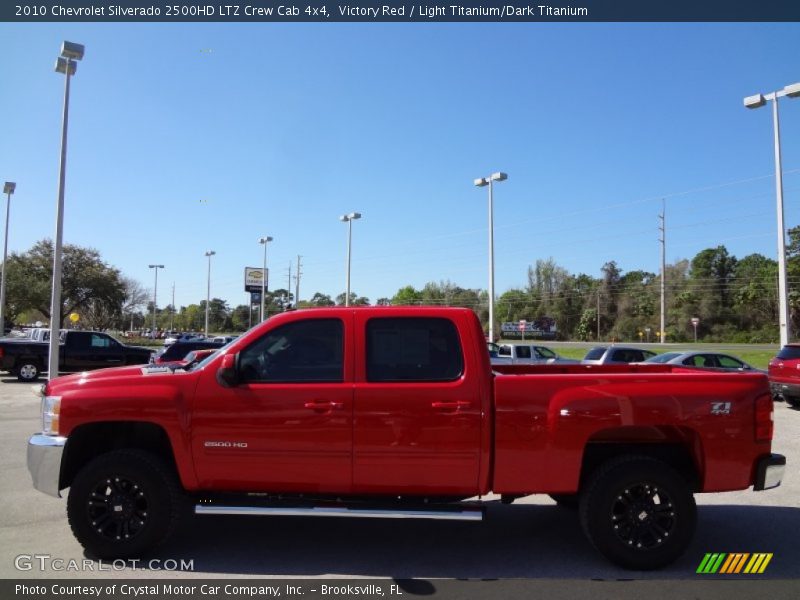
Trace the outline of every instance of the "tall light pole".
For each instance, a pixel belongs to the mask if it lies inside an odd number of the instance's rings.
[[[788,293],[786,263],[786,255],[783,196],[781,157],[779,125],[778,98],[785,96],[791,98],[800,96],[800,82],[786,86],[781,90],[766,95],[758,94],[744,98],[743,102],[746,108],[754,109],[764,106],[769,99],[773,102],[774,151],[775,157],[778,245],[779,295],[779,325],[780,341],[782,346],[790,342],[791,334],[791,326],[788,303]]]
[[[3,262],[3,267],[2,276],[0,280],[0,337],[5,336],[5,294],[7,266],[8,232],[9,228],[10,210],[11,195],[15,192],[16,182],[5,182],[4,186],[3,193],[7,195],[7,206],[5,226]]]
[[[65,75],[65,87],[63,108],[61,148],[55,234],[53,258],[53,280],[50,313],[50,332],[48,366],[48,379],[52,380],[58,376],[59,366],[59,350],[61,315],[62,241],[65,179],[70,81],[70,77],[76,73],[77,62],[84,57],[84,45],[63,41],[60,55],[57,59],[55,71]]]
[[[261,289],[261,316],[260,320],[262,323],[265,319],[265,296],[267,272],[267,244],[274,240],[270,235],[265,237],[259,238],[259,243],[264,246],[263,259],[262,284]]]
[[[475,179],[474,185],[480,187],[484,187],[488,185],[489,189],[489,341],[494,342],[494,303],[495,299],[494,282],[494,252],[493,219],[493,181],[503,181],[508,178],[507,174],[502,172],[496,172],[487,177]]]
[[[665,332],[666,322],[666,264],[665,260],[666,252],[666,248],[665,244],[666,238],[665,211],[665,200],[662,200],[662,214],[659,216],[660,222],[659,230],[661,234],[659,240],[661,247],[661,266],[660,289],[660,343],[666,343],[666,330]]]
[[[207,291],[207,300],[205,310],[205,328],[204,333],[206,337],[208,337],[209,329],[209,318],[210,296],[210,285],[211,263],[211,257],[217,253],[212,250],[205,251],[205,255],[208,259]]]
[[[154,298],[153,301],[153,325],[151,333],[151,339],[155,339],[156,330],[157,324],[157,290],[158,269],[163,269],[165,265],[151,264],[150,263],[149,268],[155,270]]]
[[[349,306],[350,296],[351,253],[352,231],[352,222],[362,217],[361,213],[356,212],[352,212],[345,215],[341,215],[339,218],[340,221],[348,223],[348,233],[347,256],[346,279],[346,287],[345,306]]]

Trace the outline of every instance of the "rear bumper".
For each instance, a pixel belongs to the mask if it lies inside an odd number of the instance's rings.
[[[777,487],[781,484],[785,469],[786,461],[785,456],[777,454],[770,454],[759,459],[756,468],[756,478],[753,491],[761,491]]]
[[[796,383],[789,383],[777,381],[770,381],[770,386],[772,395],[775,396],[779,395],[782,396],[800,397],[800,384]]]
[[[29,439],[27,453],[27,466],[32,478],[34,488],[42,492],[55,497],[60,497],[59,483],[60,484],[61,461],[67,438],[40,434],[36,434]]]

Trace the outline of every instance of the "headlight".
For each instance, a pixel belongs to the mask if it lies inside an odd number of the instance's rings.
[[[59,429],[59,417],[61,397],[49,396],[43,396],[41,405],[42,411],[42,432],[47,435],[58,435]]]

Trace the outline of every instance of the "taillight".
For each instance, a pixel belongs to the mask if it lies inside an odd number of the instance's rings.
[[[773,419],[773,401],[770,395],[763,395],[757,398],[755,406],[755,437],[756,441],[771,441],[773,437],[774,422]]]
[[[2,347],[0,347],[0,358],[1,360],[4,356],[4,351]]]

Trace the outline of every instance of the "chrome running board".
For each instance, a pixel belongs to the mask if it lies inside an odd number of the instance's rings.
[[[262,516],[305,516],[328,517],[367,518],[392,519],[423,519],[469,521],[483,521],[483,513],[482,509],[450,507],[439,510],[433,510],[429,508],[416,510],[412,509],[401,510],[345,507],[271,507],[198,504],[195,508],[195,514],[202,515],[239,515]]]

